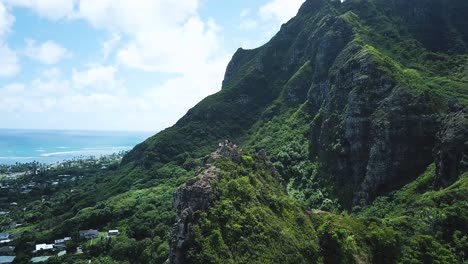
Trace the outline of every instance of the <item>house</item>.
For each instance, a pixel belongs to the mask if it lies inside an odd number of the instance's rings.
[[[9,240],[10,234],[8,233],[0,233],[0,241],[2,241]]]
[[[79,233],[81,239],[91,239],[99,237],[99,232],[96,230],[91,229],[89,230],[80,230]]]
[[[70,241],[71,239],[71,237],[66,237],[62,239],[58,239],[54,241],[54,244],[57,245],[64,245],[66,241]]]
[[[52,244],[38,244],[35,246],[36,250],[36,251],[47,250],[52,250],[54,249],[54,245]]]
[[[33,257],[31,260],[32,263],[39,263],[47,261],[51,256],[42,256],[40,257]]]
[[[115,236],[119,235],[119,230],[109,230],[108,233],[109,236]]]
[[[12,222],[8,227],[10,228],[8,229],[13,229],[19,227],[23,226],[21,225],[23,224],[17,224],[16,222]]]
[[[14,256],[0,256],[0,264],[9,264],[13,263],[13,262],[16,257]]]
[[[14,253],[15,247],[13,246],[2,246],[4,247],[0,247],[0,254],[9,254]]]

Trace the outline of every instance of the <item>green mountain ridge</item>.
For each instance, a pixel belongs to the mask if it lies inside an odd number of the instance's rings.
[[[221,91],[204,99],[174,125],[138,145],[124,157],[119,168],[85,182],[73,193],[57,193],[52,199],[57,202],[49,207],[50,217],[31,217],[31,224],[40,230],[33,241],[42,242],[89,228],[122,230],[122,235],[113,240],[102,240],[85,248],[85,257],[101,263],[465,263],[468,255],[468,177],[468,18],[468,2],[464,0],[347,0],[343,2],[328,0],[307,0],[294,17],[266,44],[254,50],[238,49],[228,66]],[[61,263],[84,263],[84,258],[69,256]]]

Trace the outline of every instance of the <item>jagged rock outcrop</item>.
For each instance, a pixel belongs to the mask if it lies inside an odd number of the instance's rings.
[[[176,211],[176,223],[173,229],[170,247],[169,263],[179,264],[180,263],[186,263],[187,251],[187,246],[191,238],[191,228],[197,221],[198,213],[206,211],[217,201],[217,196],[212,184],[220,180],[220,171],[216,166],[216,161],[223,159],[229,159],[236,163],[240,163],[240,152],[237,146],[227,141],[223,143],[220,143],[218,150],[214,152],[206,158],[204,167],[198,175],[178,188],[174,194],[174,207]]]
[[[438,133],[437,132],[435,147],[433,151],[436,165],[436,175],[434,181],[434,187],[437,188],[447,187],[456,181],[461,174],[465,173],[468,169],[468,108],[460,109],[447,115],[443,122],[442,127]]]

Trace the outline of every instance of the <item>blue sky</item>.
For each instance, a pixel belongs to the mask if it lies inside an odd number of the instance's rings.
[[[158,131],[173,124],[189,109],[206,96],[219,91],[226,66],[237,47],[254,48],[268,41],[281,26],[285,22],[295,15],[303,0],[118,0],[0,0],[0,128],[69,129],[98,130],[133,130]]]

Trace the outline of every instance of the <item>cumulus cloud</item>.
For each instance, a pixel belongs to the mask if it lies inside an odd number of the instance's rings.
[[[127,35],[130,40],[117,51],[117,56],[119,63],[139,70],[169,73],[185,73],[189,70],[196,70],[202,65],[220,55],[220,42],[218,34],[219,28],[213,20],[202,21],[197,14],[198,0],[184,0],[180,1],[164,0],[142,0],[136,4],[130,0],[115,1],[107,0],[96,1],[92,0],[80,0],[78,7],[77,16],[84,19],[96,28],[105,29]],[[105,54],[107,54],[113,40],[104,46]]]
[[[41,43],[43,44],[38,44],[35,40],[29,39],[26,42],[26,47],[24,51],[25,55],[41,62],[49,65],[56,64],[65,58],[71,56],[71,53],[65,48],[58,44],[53,41],[48,41]]]
[[[182,0],[178,1],[168,0],[140,0],[137,2],[130,0],[122,0],[118,1],[110,0],[102,0],[98,1],[92,0],[80,0],[78,7],[78,16],[89,21],[94,27],[108,29],[116,31],[122,31],[128,33],[132,33],[136,30],[140,31],[157,30],[169,26],[173,26],[183,22],[190,16],[196,15],[198,6],[198,0]]]
[[[106,91],[114,93],[114,94],[119,93],[124,89],[122,80],[118,80],[116,77],[117,68],[113,66],[94,65],[85,70],[81,71],[73,70],[72,79],[75,86],[79,89],[91,89],[92,92],[101,91]]]
[[[171,125],[196,103],[208,95],[219,90],[226,66],[230,56],[223,50],[220,35],[220,27],[211,19],[202,20],[198,14],[199,0],[140,0],[137,5],[131,0],[114,1],[104,0],[97,2],[93,0],[80,0],[76,16],[89,22],[94,28],[107,30],[115,35],[102,45],[104,57],[114,54],[117,64],[123,68],[138,71],[159,73],[167,77],[142,92],[144,103],[148,106],[144,112],[140,113],[138,119],[153,116],[151,123],[159,129]]]

